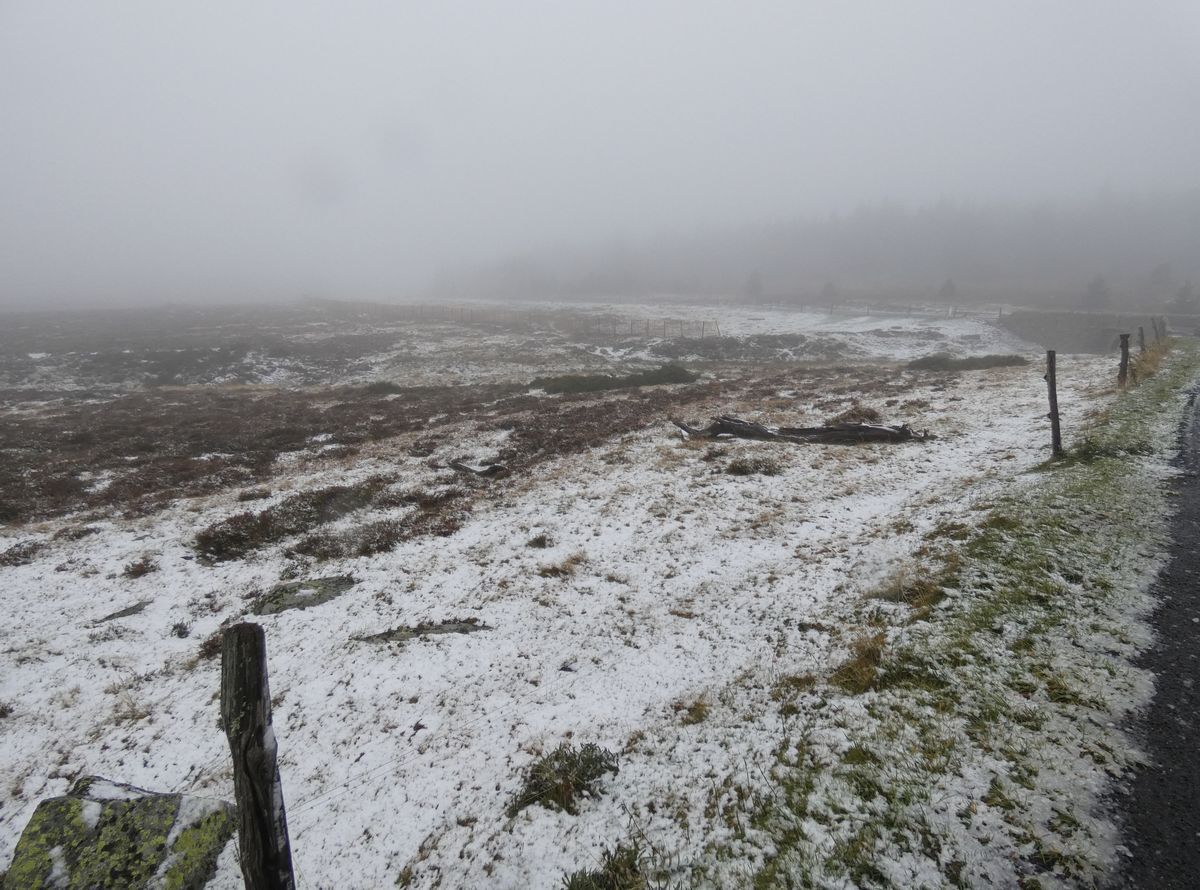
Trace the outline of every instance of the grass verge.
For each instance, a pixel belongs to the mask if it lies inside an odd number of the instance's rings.
[[[1149,678],[1132,660],[1149,639],[1144,619],[1151,605],[1147,589],[1163,549],[1169,512],[1164,485],[1188,388],[1200,377],[1200,347],[1179,344],[1149,379],[1115,399],[1071,455],[1017,481],[964,540],[944,536],[937,541],[936,606],[892,614],[889,628],[872,627],[855,642],[850,659],[789,717],[793,730],[779,745],[770,793],[754,801],[748,839],[763,852],[754,887],[870,887],[1095,886],[1113,863],[1118,836],[1100,804],[1111,780],[1140,759],[1120,727],[1122,720],[1149,695]]]

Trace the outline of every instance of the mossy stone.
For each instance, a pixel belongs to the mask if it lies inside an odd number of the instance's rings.
[[[257,615],[270,615],[293,609],[304,609],[325,603],[339,596],[358,582],[349,574],[322,578],[276,584],[271,590],[256,600],[251,611]]]
[[[199,798],[186,795],[156,793],[94,777],[80,779],[66,796],[46,799],[39,804],[19,840],[12,865],[4,878],[4,890],[51,888],[81,890],[94,888],[161,888],[165,890],[201,890],[215,870],[216,859],[235,829],[235,807],[223,801]]]

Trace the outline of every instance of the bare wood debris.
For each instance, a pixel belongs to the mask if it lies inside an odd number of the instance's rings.
[[[722,415],[714,419],[706,428],[696,428],[678,420],[671,421],[690,437],[715,439],[729,437],[758,440],[792,442],[798,444],[810,443],[853,444],[869,442],[883,442],[890,443],[928,440],[934,438],[931,433],[915,431],[905,424],[898,426],[863,423],[840,423],[827,426],[794,428],[784,427],[775,428],[727,415]]]
[[[510,472],[508,467],[500,464],[489,464],[481,466],[472,466],[460,461],[449,461],[447,466],[459,472],[476,475],[482,477],[493,477],[506,475]]]

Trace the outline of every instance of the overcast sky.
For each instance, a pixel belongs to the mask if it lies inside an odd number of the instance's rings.
[[[577,243],[852,209],[863,202],[1060,200],[1107,189],[1131,195],[1200,185],[1200,2],[1011,0],[842,2],[420,2],[213,2],[0,0],[0,306],[295,297],[305,293],[339,297],[404,296],[443,268],[562,241]]]

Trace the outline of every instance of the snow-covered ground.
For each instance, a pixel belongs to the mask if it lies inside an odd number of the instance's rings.
[[[221,347],[207,347],[197,331],[171,329],[168,319],[143,330],[133,326],[125,336],[112,334],[106,349],[82,348],[79,334],[59,340],[12,333],[12,344],[0,339],[0,388],[53,392],[118,392],[132,385],[238,384],[308,386],[390,379],[413,385],[524,381],[564,370],[604,370],[634,362],[656,364],[667,360],[746,359],[757,361],[906,359],[941,352],[957,355],[1023,352],[1031,347],[983,318],[890,315],[862,316],[766,307],[541,303],[504,305],[476,304],[449,309],[445,313],[396,318],[397,307],[350,320],[338,318],[252,329],[212,313],[203,332]],[[27,351],[30,337],[49,351]],[[748,341],[741,350],[732,338]]]
[[[825,675],[846,656],[851,639],[841,627],[863,593],[911,566],[926,533],[944,521],[967,522],[1012,476],[1046,457],[1045,389],[1037,363],[954,375],[894,373],[908,391],[886,407],[868,392],[861,400],[938,435],[933,442],[855,447],[687,442],[668,421],[538,465],[531,477],[500,481],[452,537],[408,540],[387,554],[317,563],[297,562],[276,546],[242,560],[204,566],[193,557],[192,537],[214,520],[248,508],[230,492],[182,501],[149,518],[95,522],[98,532],[74,541],[52,538],[70,519],[4,531],[0,550],[30,539],[48,542],[29,564],[0,569],[7,619],[0,628],[0,702],[13,710],[0,723],[0,861],[6,861],[37,800],[64,791],[75,776],[91,773],[148,788],[232,797],[227,747],[217,723],[219,659],[196,659],[200,643],[286,574],[312,578],[351,572],[357,583],[341,597],[311,609],[252,618],[266,627],[284,790],[300,887],[390,886],[403,874],[413,887],[551,887],[568,871],[597,865],[601,848],[635,835],[670,853],[681,872],[737,835],[717,805],[732,784],[763,789],[782,718],[763,708],[764,692],[783,676]],[[842,337],[855,357],[1010,352],[1023,346],[984,322],[960,319],[868,319],[724,311],[722,336],[799,331]],[[574,816],[533,806],[507,818],[523,770],[539,755],[568,740],[621,751],[620,771]],[[407,488],[451,482],[454,474],[407,454],[415,435],[366,444],[354,458],[320,470],[281,468],[274,495],[395,471]],[[701,409],[796,426],[820,421],[827,400],[852,400],[852,391],[804,391],[784,386],[769,400],[720,391]],[[1068,430],[1109,398],[1110,360],[1064,357],[1059,364],[1060,400]],[[487,629],[387,644],[357,639],[398,626],[474,618]],[[506,433],[464,428],[449,452],[493,459]],[[733,476],[722,469],[741,455],[775,458],[780,475]],[[136,579],[123,576],[122,568],[147,555],[159,569]],[[240,886],[231,846],[215,885]],[[108,622],[99,619],[142,601],[144,610]],[[538,535],[548,536],[547,548],[527,546]]]

